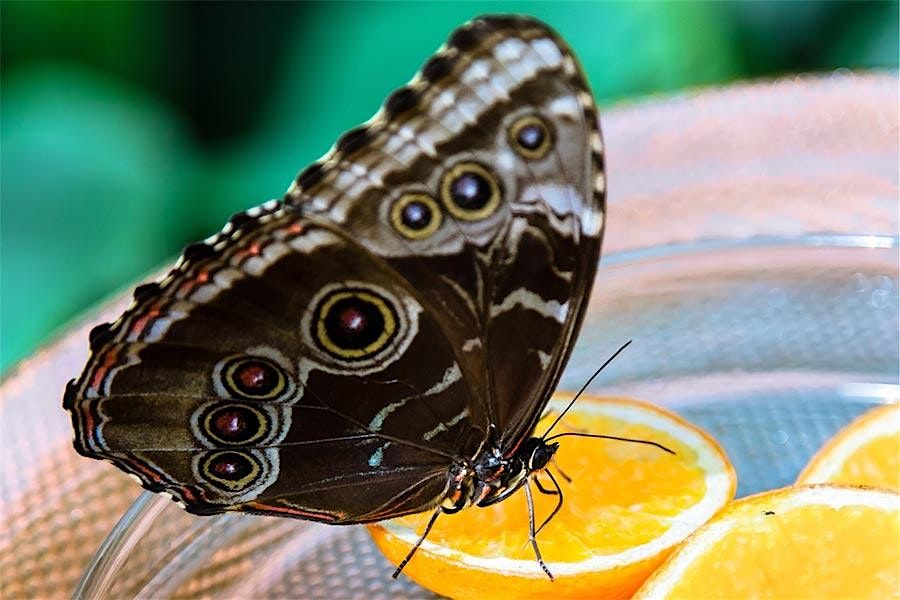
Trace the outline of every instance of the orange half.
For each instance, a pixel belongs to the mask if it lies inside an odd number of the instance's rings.
[[[798,477],[797,483],[839,483],[877,487],[900,492],[900,404],[891,404],[870,410],[840,431],[821,448]]]
[[[635,599],[734,599],[738,598],[777,599],[856,599],[869,598],[881,600],[900,597],[900,495],[886,490],[822,484],[813,486],[794,486],[744,498],[733,503],[687,540],[635,595]]]
[[[672,413],[636,400],[581,397],[554,432],[579,431],[656,441],[677,452],[674,456],[652,446],[617,441],[569,437],[561,439],[555,462],[573,481],[568,484],[552,464],[550,468],[564,492],[564,507],[537,537],[544,560],[556,578],[552,583],[538,566],[528,539],[528,512],[523,489],[501,503],[485,508],[472,507],[451,515],[440,515],[427,539],[403,572],[415,581],[438,594],[458,598],[629,597],[679,543],[733,498],[736,481],[734,470],[721,448],[710,436]],[[369,529],[377,545],[395,565],[404,558],[423,530],[430,512],[372,525]],[[538,524],[552,511],[557,498],[542,494],[533,486]],[[559,394],[550,403],[551,414],[543,419],[535,431],[542,434],[572,396]],[[553,487],[545,473],[538,476],[546,489]]]

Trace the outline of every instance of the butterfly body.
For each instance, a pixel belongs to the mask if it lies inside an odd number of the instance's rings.
[[[489,446],[471,461],[461,461],[453,464],[448,473],[448,488],[441,506],[444,513],[450,514],[470,506],[484,507],[500,502],[517,491],[527,480],[529,476],[544,469],[552,458],[558,447],[558,443],[546,443],[542,438],[532,437],[525,440],[511,456],[505,457],[496,445]]]
[[[71,413],[77,452],[106,460],[137,477],[148,490],[167,492],[194,514],[236,511],[345,524],[370,522],[431,509],[447,512],[499,502],[522,487],[552,459],[556,444],[531,436],[575,342],[594,277],[603,232],[605,185],[601,137],[590,91],[568,47],[545,25],[525,17],[493,16],[478,19],[458,29],[408,85],[393,93],[372,120],[342,136],[330,153],[300,173],[284,197],[233,216],[220,233],[189,247],[167,277],[136,289],[133,303],[115,323],[99,325],[90,335],[91,356],[82,374],[67,387],[63,404]]]

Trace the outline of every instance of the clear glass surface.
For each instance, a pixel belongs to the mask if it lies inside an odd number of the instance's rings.
[[[832,235],[700,242],[651,248],[604,257],[584,327],[559,389],[577,389],[603,360],[628,338],[635,342],[589,389],[597,394],[637,396],[668,407],[707,430],[723,444],[739,474],[738,496],[787,485],[826,439],[864,410],[898,396],[898,239],[878,236]],[[364,528],[326,526],[284,519],[236,515],[202,518],[189,515],[165,498],[145,493],[117,525],[85,574],[76,595],[80,597],[429,597],[428,593],[407,580],[391,581],[391,568],[372,545]]]

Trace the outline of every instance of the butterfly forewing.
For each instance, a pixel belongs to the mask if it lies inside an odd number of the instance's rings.
[[[528,18],[482,18],[457,31],[408,86],[396,93],[370,122],[343,137],[331,154],[309,170],[316,178],[299,177],[287,200],[339,223],[416,286],[458,353],[468,386],[488,421],[501,432],[506,450],[514,448],[532,429],[560,375],[578,327],[596,267],[602,230],[604,185],[600,135],[594,105],[582,73],[566,45],[547,27]],[[481,210],[468,210],[454,199],[454,181],[463,192],[481,179],[496,184],[497,203],[490,211],[490,197]],[[403,216],[420,217],[421,223]],[[412,205],[419,211],[403,211]]]
[[[328,155],[300,174],[285,199],[236,215],[219,235],[186,249],[183,259],[163,281],[139,287],[133,304],[115,324],[99,326],[91,336],[92,355],[81,377],[68,386],[64,404],[71,412],[79,453],[112,461],[154,490],[171,492],[192,511],[203,514],[233,510],[345,523],[370,521],[423,510],[438,504],[447,492],[450,466],[471,460],[490,443],[508,455],[530,433],[558,379],[577,332],[596,265],[603,222],[603,186],[600,136],[588,88],[568,48],[546,26],[527,18],[489,17],[462,26],[409,84],[393,94],[370,122],[344,135]]]

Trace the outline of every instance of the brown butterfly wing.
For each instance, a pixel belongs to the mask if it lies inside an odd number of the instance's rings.
[[[89,456],[108,459],[139,478],[147,488],[171,493],[192,511],[203,514],[235,509],[340,522],[376,520],[388,514],[420,511],[437,503],[446,485],[447,469],[462,448],[480,443],[467,418],[468,397],[453,350],[408,283],[326,221],[317,221],[275,204],[240,217],[221,236],[186,251],[186,257],[164,281],[137,289],[135,304],[114,324],[98,328],[92,336],[92,356],[82,376],[70,385],[64,404],[72,413],[78,451]]]
[[[597,264],[603,228],[605,187],[601,140],[596,111],[583,74],[565,43],[544,25],[526,17],[483,17],[459,29],[408,86],[395,92],[371,121],[343,136],[331,153],[299,175],[286,200],[337,224],[414,285],[454,346],[461,349],[460,363],[484,427],[496,427],[508,452],[530,433],[557,382],[577,334]],[[498,200],[471,204],[472,196],[452,194],[481,177]]]
[[[151,489],[170,492],[194,512],[246,511],[344,523],[369,521],[430,508],[444,496],[450,464],[474,457],[495,427],[508,453],[530,432],[560,374],[579,325],[596,264],[603,222],[603,187],[600,137],[589,92],[570,51],[547,27],[527,18],[482,18],[461,28],[408,86],[393,94],[372,122],[343,136],[332,153],[302,173],[286,198],[289,208],[274,203],[236,216],[219,236],[188,248],[180,265],[162,282],[138,288],[134,305],[114,324],[97,328],[92,336],[92,356],[82,376],[68,387],[64,405],[71,411],[79,453],[113,461]]]

